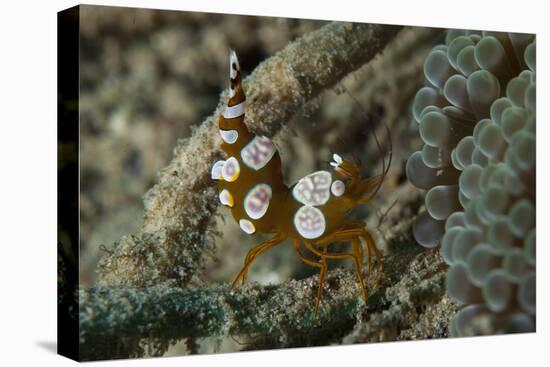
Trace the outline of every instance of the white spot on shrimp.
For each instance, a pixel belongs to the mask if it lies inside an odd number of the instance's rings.
[[[219,130],[219,132],[221,136],[225,143],[232,144],[236,142],[238,138],[238,134],[237,130]]]
[[[237,75],[237,71],[239,71],[240,67],[237,56],[234,50],[231,50],[230,53],[229,72],[230,77],[231,79],[235,79]]]
[[[221,172],[224,180],[230,182],[236,181],[238,177],[240,172],[240,166],[238,160],[234,157],[230,157],[225,163],[222,168]]]
[[[331,188],[331,192],[334,196],[339,197],[343,195],[345,191],[345,185],[342,181],[338,180],[336,180],[332,183]]]
[[[250,221],[246,219],[241,219],[239,222],[240,227],[245,233],[249,234],[253,234],[256,230],[254,224]]]
[[[264,216],[268,209],[272,195],[272,190],[269,184],[261,183],[253,187],[247,194],[244,200],[244,207],[247,214],[250,218],[254,219],[258,219]]]
[[[330,199],[330,188],[332,180],[331,174],[327,171],[317,171],[300,179],[293,189],[292,194],[297,201],[303,204],[312,206],[323,205]]]
[[[314,239],[319,237],[325,232],[326,226],[326,221],[324,215],[320,209],[307,205],[305,205],[298,209],[295,214],[294,219],[294,224],[296,229],[301,236],[306,239]]]
[[[231,207],[233,207],[234,203],[233,197],[231,193],[226,189],[224,189],[220,192],[219,196],[219,199],[222,204]]]
[[[244,163],[250,168],[255,170],[259,170],[269,163],[276,151],[274,146],[270,139],[266,137],[255,136],[241,151],[241,156]]]
[[[222,116],[226,119],[236,118],[241,116],[244,114],[245,110],[245,101],[233,106],[226,106],[224,111]]]
[[[220,160],[213,165],[211,172],[211,178],[215,180],[219,180],[222,176],[222,169],[226,161]]]

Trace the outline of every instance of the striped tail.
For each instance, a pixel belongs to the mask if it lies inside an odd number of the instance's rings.
[[[230,50],[229,65],[230,86],[229,87],[229,96],[228,107],[233,107],[245,102],[245,95],[241,83],[242,80],[240,67],[238,59],[236,54],[234,50]]]
[[[228,93],[229,95],[229,99],[223,112],[219,119],[219,124],[220,132],[225,143],[228,144],[235,144],[238,138],[240,140],[241,135],[248,135],[248,131],[244,123],[245,107],[246,99],[244,91],[242,87],[242,80],[240,66],[235,51],[231,50],[229,60],[229,74],[230,80]]]

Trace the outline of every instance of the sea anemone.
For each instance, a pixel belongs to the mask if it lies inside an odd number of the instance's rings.
[[[430,85],[418,90],[412,110],[425,146],[409,158],[406,169],[409,180],[417,187],[428,190],[425,199],[426,211],[418,215],[414,228],[415,239],[426,248],[441,245],[441,255],[450,266],[446,279],[447,292],[452,299],[467,306],[458,313],[451,323],[450,334],[456,336],[535,331],[535,167],[536,84],[535,41],[534,35],[487,32],[468,32],[451,30],[447,33],[446,44],[436,46],[425,60],[424,71]]]

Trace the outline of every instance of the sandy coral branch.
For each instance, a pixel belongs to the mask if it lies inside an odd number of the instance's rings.
[[[140,288],[158,285],[185,287],[200,264],[207,240],[209,222],[217,207],[216,191],[209,177],[210,165],[220,154],[216,122],[226,95],[222,94],[219,106],[193,133],[191,138],[182,141],[175,147],[173,160],[161,173],[157,184],[144,195],[144,223],[140,232],[122,237],[102,259],[98,267],[98,285],[109,285]],[[283,50],[261,64],[244,82],[247,93],[248,102],[246,123],[256,132],[272,136],[305,104],[324,90],[331,87],[343,77],[375,57],[398,32],[402,27],[363,24],[331,23],[294,41]]]
[[[446,336],[448,315],[456,311],[456,307],[446,301],[443,278],[446,268],[436,250],[423,250],[405,241],[395,253],[382,259],[383,268],[367,278],[370,295],[366,308],[362,303],[353,272],[341,269],[331,271],[327,279],[324,299],[316,319],[313,317],[312,308],[318,281],[318,275],[299,281],[292,280],[277,286],[264,286],[252,284],[232,290],[225,284],[208,288],[188,289],[157,287],[142,289],[99,287],[80,291],[80,348],[83,359],[121,358],[133,356],[139,349],[128,347],[128,343],[139,344],[139,340],[161,340],[165,343],[191,337],[239,335],[253,341],[247,349],[271,348],[324,345],[334,342],[350,343],[402,339],[413,339],[432,336]],[[440,317],[430,317],[435,311]],[[409,272],[402,272],[406,268],[414,269]],[[424,325],[422,319],[429,319]]]
[[[326,327],[336,320],[354,319],[353,312],[358,301],[356,283],[351,273],[341,270],[330,273],[329,280],[331,284],[330,303],[319,313],[317,321],[313,319],[312,304],[315,278],[299,281],[289,281],[280,286],[262,286],[256,283],[232,291],[227,284],[206,288],[185,289],[176,288],[152,287],[138,290],[126,288],[97,287],[81,291],[80,332],[83,339],[90,335],[126,337],[131,336],[160,336],[167,339],[174,338],[232,335],[248,335],[256,333],[293,333],[302,328]]]

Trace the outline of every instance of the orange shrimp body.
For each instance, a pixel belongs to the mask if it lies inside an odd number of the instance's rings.
[[[367,244],[369,272],[372,255],[379,257],[374,241],[361,222],[349,220],[345,215],[357,205],[366,204],[381,184],[382,175],[367,179],[361,179],[358,166],[334,153],[331,171],[318,171],[306,176],[289,188],[284,183],[281,171],[281,158],[270,139],[251,133],[244,124],[245,110],[245,94],[242,87],[240,67],[235,52],[230,52],[230,73],[229,100],[223,113],[219,118],[219,131],[223,141],[221,147],[228,156],[226,160],[216,162],[212,168],[212,178],[218,181],[220,202],[231,209],[232,215],[243,231],[249,234],[260,233],[275,233],[271,240],[254,247],[247,254],[243,267],[234,280],[232,287],[236,286],[240,280],[245,284],[249,267],[254,259],[270,248],[281,243],[288,238],[292,239],[298,255],[304,263],[320,268],[320,280],[315,307],[316,312],[320,302],[327,269],[327,259],[350,259],[354,261],[357,278],[361,286],[362,296],[366,302],[367,295],[361,271],[363,259],[362,238]],[[327,249],[332,242],[352,242],[352,253],[331,253]],[[302,252],[302,243],[314,256],[314,260]]]

